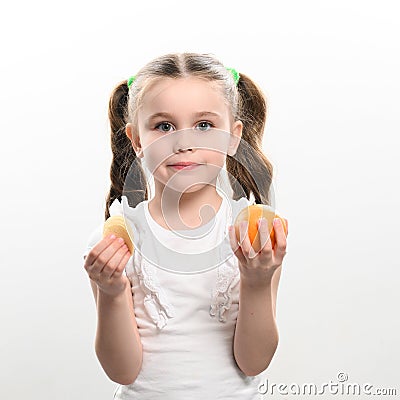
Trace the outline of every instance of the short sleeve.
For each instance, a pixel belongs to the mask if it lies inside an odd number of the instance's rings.
[[[231,204],[232,204],[232,224],[235,222],[236,218],[240,212],[242,210],[246,207],[247,207],[253,204],[253,202],[245,197],[241,197],[241,198],[237,200],[233,200]]]
[[[125,218],[131,218],[134,221],[136,217],[136,210],[130,207],[127,200],[126,196],[122,196],[122,204],[117,198],[113,201],[109,208],[109,212],[110,216],[123,215]],[[90,251],[103,237],[103,233],[104,223],[101,223],[96,229],[92,231],[88,238],[88,240],[86,244],[86,248],[83,253],[83,258],[85,258]],[[128,220],[126,219],[127,224]],[[135,226],[134,230],[135,232]]]
[[[96,229],[92,231],[88,238],[86,245],[86,249],[84,251],[83,256],[84,260],[85,258],[92,248],[102,239],[103,233],[103,224],[100,224]]]

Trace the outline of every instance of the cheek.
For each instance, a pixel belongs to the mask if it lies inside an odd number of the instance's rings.
[[[225,161],[226,157],[226,149],[221,148],[219,149],[209,149],[206,151],[205,158],[211,163],[212,163],[217,166],[221,166],[222,167]]]
[[[168,145],[165,140],[158,138],[148,138],[143,144],[142,142],[144,158],[145,162],[151,173],[155,172],[159,165],[166,162],[173,154],[172,149]]]
[[[216,129],[205,135],[201,138],[201,146],[206,149],[210,152],[210,157],[217,159],[226,157],[228,150],[231,138],[230,132]]]

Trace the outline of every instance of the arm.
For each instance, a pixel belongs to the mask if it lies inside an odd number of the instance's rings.
[[[121,294],[112,296],[100,290],[94,281],[90,279],[91,284],[97,308],[97,327],[95,343],[95,349],[97,357],[102,367],[109,378],[116,383],[127,385],[135,381],[140,371],[142,363],[142,346],[133,307],[133,302],[130,283],[127,279],[125,289]]]
[[[269,366],[278,345],[279,337],[276,322],[276,305],[277,291],[282,267],[280,266],[273,274],[270,284],[257,287],[249,284],[242,280],[240,282],[240,287],[239,310],[235,330],[233,347],[234,357],[239,368],[248,376],[254,376],[262,372]]]
[[[106,294],[100,291],[97,303],[97,308],[98,320],[95,347],[96,354],[104,370],[111,380],[124,385],[129,384],[135,381],[140,371],[142,363],[142,346],[134,313],[132,295],[129,284],[127,284],[125,292],[116,297],[110,297]]]

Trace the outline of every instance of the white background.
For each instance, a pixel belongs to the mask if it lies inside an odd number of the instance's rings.
[[[281,342],[269,368],[269,383],[334,382],[340,370],[348,374],[350,382],[398,388],[399,343],[399,269],[398,244],[399,204],[399,92],[400,88],[399,9],[397,1],[280,1],[248,2],[204,0],[200,2],[159,1],[71,2],[16,1],[2,7],[0,14],[1,52],[1,213],[1,332],[0,397],[4,399],[111,399],[116,386],[102,370],[93,352],[97,312],[81,255],[91,232],[103,219],[111,157],[107,111],[110,92],[117,83],[133,74],[152,58],[170,52],[194,51],[215,54],[223,63],[251,76],[263,89],[270,104],[263,149],[275,167],[276,208],[289,220],[288,253],[284,261],[276,311]]]

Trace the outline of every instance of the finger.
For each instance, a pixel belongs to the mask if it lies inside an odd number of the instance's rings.
[[[103,253],[109,252],[110,255],[113,250],[115,250],[114,252],[108,260],[104,265],[102,270],[100,272],[101,278],[105,279],[109,279],[110,277],[118,266],[125,252],[124,246],[126,246],[122,238],[117,238],[115,243],[108,247]]]
[[[234,226],[230,226],[229,229],[229,236],[231,247],[235,255],[241,263],[245,263],[246,261],[246,259],[243,254],[240,246],[237,241],[237,239]]]
[[[255,257],[257,254],[254,249],[248,235],[248,222],[246,221],[241,221],[240,225],[239,223],[240,230],[241,244],[242,252],[244,256],[251,259]]]
[[[118,268],[126,252],[126,245],[121,246],[106,264],[100,274],[100,278],[103,280],[109,280],[114,273]]]
[[[233,251],[234,252],[240,247],[238,242],[237,239],[235,230],[234,226],[229,226],[228,232],[230,244]]]
[[[243,253],[245,257],[247,257],[249,253],[252,246],[251,245],[250,240],[247,233],[248,229],[248,224],[246,221],[242,221],[239,223],[240,241],[240,245]]]
[[[285,217],[284,219],[286,224],[286,235],[287,237],[289,232],[288,231],[288,221]]]
[[[90,268],[89,275],[92,279],[97,280],[101,278],[101,274],[105,268],[106,270],[104,274],[106,276],[110,276],[118,264],[116,265],[112,259],[114,255],[118,250],[124,244],[123,239],[119,238],[112,239],[110,243],[108,240],[108,246],[99,254]]]
[[[122,247],[121,250],[125,250],[125,252],[123,255],[119,264],[110,277],[111,278],[120,278],[131,256],[131,254],[127,246],[126,245]]]
[[[105,248],[101,254],[99,256],[97,260],[104,265],[101,271],[111,262],[114,266],[115,264],[115,260],[112,260],[114,256],[123,245],[124,247],[124,240],[121,238],[117,237],[109,246]]]
[[[278,259],[283,259],[283,258],[286,253],[286,236],[282,222],[279,218],[274,218],[274,221],[273,221],[276,241],[274,249],[275,255]]]
[[[103,238],[93,247],[85,258],[84,268],[87,270],[90,266],[94,264],[95,261],[98,257],[116,238],[116,236],[112,234],[104,238]]]
[[[264,253],[272,252],[272,245],[270,237],[270,232],[268,224],[268,222],[265,218],[261,218],[258,222],[258,232],[259,234],[261,247],[260,250]]]

